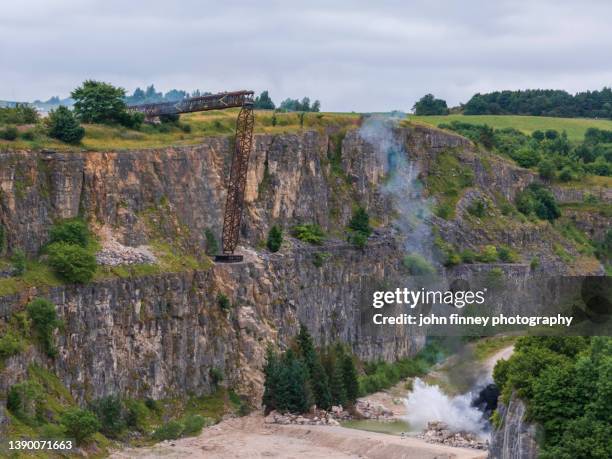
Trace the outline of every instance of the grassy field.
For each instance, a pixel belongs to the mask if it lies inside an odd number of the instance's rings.
[[[435,126],[445,123],[450,123],[453,121],[457,121],[475,124],[486,124],[496,129],[511,128],[517,129],[527,134],[531,134],[534,130],[542,130],[553,129],[559,131],[565,130],[570,141],[582,141],[585,133],[588,128],[593,127],[601,129],[612,130],[612,120],[601,120],[581,118],[562,118],[527,116],[501,115],[475,115],[469,116],[459,115],[437,116],[421,116],[409,115],[409,120],[413,122],[417,122]]]
[[[186,132],[177,126],[170,127],[167,132],[161,132],[158,127],[145,125],[139,130],[132,130],[117,126],[95,125],[84,125],[86,133],[81,145],[71,146],[45,136],[41,127],[19,126],[20,136],[14,141],[0,140],[0,151],[7,148],[16,149],[33,149],[48,148],[60,150],[92,150],[97,151],[108,150],[163,147],[173,145],[186,145],[198,143],[203,137],[218,135],[234,135],[238,108],[220,111],[201,112],[181,115],[180,124],[188,126],[190,131]],[[357,126],[360,114],[316,113],[305,113],[302,124],[299,113],[278,113],[274,115],[272,111],[255,111],[255,133],[279,133],[294,132],[304,129],[322,130],[333,126],[350,128]],[[23,138],[24,132],[30,132],[35,137],[30,140]],[[272,117],[276,118],[274,126]]]

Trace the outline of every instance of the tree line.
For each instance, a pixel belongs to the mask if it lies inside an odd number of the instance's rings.
[[[322,409],[329,409],[334,405],[351,406],[356,400],[359,394],[358,376],[353,355],[339,343],[323,349],[316,349],[307,327],[302,324],[292,346],[283,353],[277,353],[270,347],[267,352],[264,372],[265,376],[263,402],[267,413],[273,410],[282,412],[303,413],[308,411],[313,404]]]

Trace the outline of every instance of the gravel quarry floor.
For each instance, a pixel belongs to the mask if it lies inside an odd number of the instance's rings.
[[[258,413],[246,417],[227,420],[204,430],[199,436],[177,440],[172,442],[163,442],[148,448],[127,449],[110,455],[112,459],[145,458],[186,458],[231,459],[237,458],[328,459],[362,458],[383,459],[485,459],[487,452],[432,444],[416,438],[402,438],[392,435],[375,433],[340,427],[291,425],[287,426],[264,424],[262,415]]]

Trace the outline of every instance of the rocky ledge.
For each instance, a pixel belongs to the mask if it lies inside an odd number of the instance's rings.
[[[353,418],[350,412],[344,410],[342,406],[332,406],[330,411],[314,409],[310,413],[298,414],[287,413],[283,414],[276,411],[275,410],[269,413],[263,421],[267,424],[276,424],[287,425],[291,424],[300,425],[325,425],[336,426],[340,425],[339,420],[349,420]]]

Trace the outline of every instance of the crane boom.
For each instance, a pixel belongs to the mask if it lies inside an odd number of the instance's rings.
[[[253,111],[253,91],[236,91],[183,99],[179,101],[136,105],[128,106],[128,110],[134,112],[141,112],[145,114],[145,120],[152,121],[160,116],[237,107],[241,107],[236,123],[235,144],[230,170],[226,202],[224,214],[222,239],[223,253],[216,256],[216,261],[223,262],[235,262],[242,261],[242,255],[235,255],[234,251],[238,243],[248,168],[248,163],[253,141],[254,116]]]

